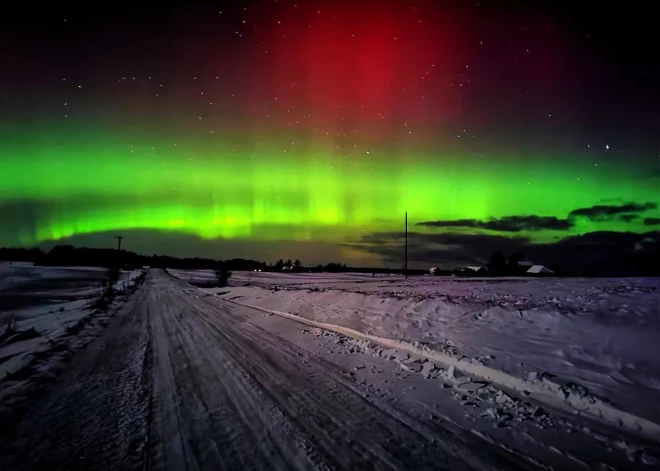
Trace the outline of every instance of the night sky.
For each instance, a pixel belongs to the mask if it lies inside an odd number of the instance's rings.
[[[660,246],[660,55],[653,15],[635,7],[583,6],[564,10],[539,1],[528,7],[498,6],[494,2],[328,1],[273,0],[172,8],[80,8],[4,10],[0,24],[0,246],[51,246],[62,243],[111,248],[114,235],[123,235],[125,248],[143,253],[266,260],[298,258],[308,265],[334,261],[363,266],[401,267],[404,213],[408,211],[412,267],[486,262],[492,251],[519,251],[541,263],[573,264],[580,267],[657,259]]]

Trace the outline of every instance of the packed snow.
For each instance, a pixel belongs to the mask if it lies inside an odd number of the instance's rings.
[[[660,424],[660,359],[656,352],[656,343],[660,336],[660,280],[656,278],[600,279],[564,278],[518,279],[415,277],[326,274],[234,273],[230,283],[238,285],[222,297],[241,303],[294,314],[312,320],[346,327],[379,337],[406,341],[475,361],[492,369],[532,382],[538,378],[552,378],[553,383],[574,385],[574,396],[586,390],[589,395],[635,416]]]
[[[536,333],[532,326],[520,331],[518,311],[528,312],[534,325],[552,314],[542,293],[522,280],[468,281],[373,276],[234,273],[227,288],[204,288],[213,282],[212,272],[150,270],[137,292],[111,305],[106,317],[97,312],[90,322],[103,321],[107,327],[70,335],[50,348],[66,356],[66,367],[48,376],[36,375],[45,386],[41,395],[23,393],[23,407],[12,407],[5,389],[0,388],[0,439],[0,469],[140,468],[201,469],[235,468],[248,469],[576,469],[627,470],[654,469],[660,466],[660,437],[651,421],[637,431],[626,413],[596,398],[582,385],[541,369],[521,376],[505,369],[511,355],[473,355],[482,348],[493,348],[474,339],[495,342],[487,332],[514,328],[528,336]],[[512,293],[519,297],[527,293],[529,305],[515,310],[504,304]],[[562,406],[584,406],[584,411],[602,410],[607,421]],[[599,310],[568,314],[554,307],[557,316],[590,318]],[[561,292],[551,279],[546,291]],[[87,342],[83,349],[69,347],[72,342]],[[197,283],[197,287],[176,278],[174,274]],[[621,428],[610,420],[619,414]],[[3,388],[17,381],[0,381]],[[612,297],[626,296],[614,289]]]
[[[217,276],[213,270],[201,270],[179,269],[167,269],[166,272],[173,276],[196,286],[207,287],[217,286]]]
[[[76,326],[86,323],[93,313],[92,302],[101,296],[107,277],[107,269],[96,267],[45,267],[23,262],[0,262],[0,378],[10,376],[25,367],[35,356],[55,346],[68,332],[76,331]],[[116,291],[123,292],[135,284],[135,280],[143,270],[121,271],[119,280],[114,286]]]

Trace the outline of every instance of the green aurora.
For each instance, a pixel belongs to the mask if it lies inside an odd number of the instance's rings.
[[[7,31],[0,55],[0,246],[44,247],[60,244],[112,247],[116,235],[126,236],[124,248],[147,253],[225,258],[300,258],[306,263],[336,262],[401,265],[404,214],[408,212],[414,263],[427,264],[485,263],[492,252],[522,252],[545,263],[572,261],[588,247],[605,253],[585,253],[584,266],[606,259],[617,246],[619,260],[645,259],[660,238],[660,168],[658,164],[657,110],[653,105],[658,83],[643,49],[653,42],[630,39],[626,48],[611,47],[590,28],[577,28],[533,8],[523,16],[469,4],[453,7],[436,2],[321,2],[312,5],[266,2],[217,7],[129,10],[117,16],[80,11],[64,22],[60,15],[29,15]]]
[[[562,160],[541,156],[522,166],[519,159],[490,161],[458,155],[419,154],[403,159],[369,153],[351,162],[338,159],[320,146],[287,153],[267,146],[241,154],[219,146],[201,154],[183,143],[162,148],[124,148],[77,146],[34,148],[29,155],[7,148],[0,164],[0,200],[5,203],[28,201],[37,209],[0,232],[1,244],[27,246],[77,235],[117,230],[150,229],[185,232],[205,238],[249,238],[255,240],[321,240],[335,242],[360,233],[399,229],[406,210],[412,223],[429,220],[484,219],[528,214],[565,218],[574,208],[594,206],[614,197],[624,201],[657,201],[657,181],[641,178],[626,166],[593,166],[586,171],[584,159]],[[578,234],[596,230],[644,231],[643,221],[610,220],[599,222],[581,220],[567,233]],[[557,232],[544,230],[526,234],[536,242],[549,241]]]

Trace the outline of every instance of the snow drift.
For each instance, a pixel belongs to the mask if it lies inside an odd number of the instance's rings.
[[[457,282],[442,280],[421,285],[402,281],[383,284],[382,280],[339,284],[301,284],[284,287],[237,287],[222,296],[226,299],[349,329],[380,339],[401,341],[416,348],[449,356],[443,362],[460,361],[456,368],[478,368],[472,373],[514,388],[557,397],[575,410],[591,408],[591,412],[611,422],[626,422],[632,430],[643,428],[635,418],[647,421],[646,430],[660,423],[660,361],[655,353],[655,344],[659,337],[658,279],[598,280],[470,280]],[[609,409],[623,411],[624,416],[614,413]]]

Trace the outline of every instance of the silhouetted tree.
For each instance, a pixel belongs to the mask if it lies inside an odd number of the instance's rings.
[[[292,261],[289,259],[288,258],[284,265],[288,268],[290,268],[292,265]]]
[[[512,254],[509,259],[509,261],[507,265],[507,272],[514,274],[520,271],[520,266],[519,268],[518,262],[522,261],[524,260],[524,256],[522,253],[519,252]]]
[[[275,268],[276,271],[281,271],[284,266],[284,261],[281,259],[279,259],[276,263],[274,268]]]
[[[487,266],[492,273],[500,274],[504,272],[506,268],[506,261],[504,257],[501,253],[497,252],[492,254],[488,263]]]
[[[119,280],[121,272],[119,268],[115,266],[108,269],[107,272],[108,282],[111,286],[117,283]]]
[[[294,263],[293,264],[294,267],[299,268],[301,267],[301,263],[299,259],[296,259]]]
[[[345,265],[343,265],[340,263],[329,263],[323,267],[323,271],[330,272],[340,272],[345,269]]]
[[[223,262],[220,262],[215,270],[215,274],[218,282],[218,287],[226,287],[228,284],[228,280],[232,274],[228,270],[227,264]]]
[[[552,264],[548,266],[549,269],[553,271],[555,275],[560,276],[564,275],[563,274],[563,271],[559,265],[557,264]]]

